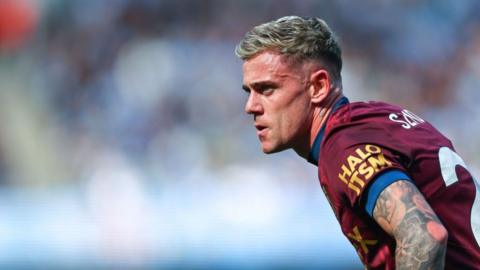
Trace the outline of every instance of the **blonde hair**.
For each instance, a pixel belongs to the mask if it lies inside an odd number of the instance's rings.
[[[326,68],[330,70],[335,80],[341,82],[341,77],[340,73],[342,67],[341,50],[336,37],[327,24],[322,19],[316,18],[304,18],[296,16],[286,16],[273,21],[256,26],[248,32],[236,47],[235,52],[237,56],[243,60],[247,60],[253,57],[253,56],[266,50],[272,50],[287,56],[294,61],[316,60],[326,65]]]

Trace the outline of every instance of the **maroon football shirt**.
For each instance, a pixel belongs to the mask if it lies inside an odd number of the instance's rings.
[[[350,103],[344,98],[338,105],[317,137],[310,156],[310,161],[318,164],[320,183],[331,205],[345,235],[355,248],[365,266],[369,269],[395,269],[395,240],[381,229],[371,216],[378,196],[383,189],[393,182],[402,179],[412,181],[422,193],[449,233],[445,269],[480,269],[480,193],[478,181],[473,178],[461,157],[456,154],[450,141],[426,121],[407,110],[381,102],[360,102]]]

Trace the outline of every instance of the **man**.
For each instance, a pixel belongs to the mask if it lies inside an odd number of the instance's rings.
[[[237,46],[236,53],[243,61],[243,89],[249,94],[244,110],[253,116],[255,128],[263,150],[266,154],[292,149],[303,158],[318,166],[320,183],[333,209],[345,235],[354,246],[367,269],[480,269],[480,185],[469,172],[461,157],[455,152],[451,142],[427,122],[410,111],[381,102],[349,102],[342,94],[341,70],[342,66],[341,50],[333,34],[325,22],[317,18],[304,18],[289,16],[253,28]]]

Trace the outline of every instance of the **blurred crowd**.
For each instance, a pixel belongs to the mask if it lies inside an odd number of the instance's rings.
[[[70,0],[0,0],[0,16],[16,10],[23,15],[14,20],[0,19],[0,182],[4,188],[40,189],[68,185],[84,187],[86,204],[94,205],[91,211],[113,236],[107,241],[134,244],[143,247],[149,245],[148,232],[140,239],[125,239],[124,230],[143,230],[137,223],[119,225],[125,218],[144,221],[145,194],[152,185],[160,188],[156,195],[165,198],[173,195],[164,190],[174,190],[178,196],[193,196],[217,185],[244,189],[244,180],[260,190],[252,191],[255,196],[275,189],[278,184],[300,191],[305,190],[314,201],[318,193],[310,191],[311,187],[317,188],[315,170],[289,153],[266,158],[261,154],[250,119],[242,110],[246,97],[241,88],[241,61],[234,56],[234,46],[252,26],[286,15],[317,16],[324,18],[335,31],[343,48],[344,68],[342,73],[345,93],[351,100],[382,100],[404,106],[429,121],[449,136],[473,171],[480,175],[480,142],[476,136],[480,131],[480,10],[480,2],[473,0],[415,0],[399,1],[377,0],[358,1],[278,0],[259,1],[181,0]],[[23,42],[11,43],[5,31],[17,25]],[[273,212],[273,207],[259,211],[259,218]],[[123,213],[108,220],[101,219],[117,210]],[[21,5],[5,12],[6,3]],[[279,204],[282,196],[269,194]],[[254,204],[245,213],[259,206]],[[116,227],[120,233],[111,232]]]
[[[242,107],[245,98],[239,90],[241,79],[241,62],[234,58],[234,46],[253,25],[285,15],[292,14],[324,17],[339,36],[344,52],[345,68],[343,72],[345,94],[354,100],[377,99],[396,103],[412,110],[433,122],[457,142],[466,159],[478,164],[480,160],[476,153],[480,146],[474,135],[478,131],[480,114],[477,108],[480,62],[480,33],[478,12],[480,8],[478,1],[308,1],[188,1],[119,0],[111,1],[23,1],[30,3],[37,15],[36,25],[27,41],[15,50],[4,50],[2,64],[5,83],[2,88],[4,115],[0,143],[2,182],[8,185],[46,183],[53,181],[75,181],[100,162],[103,156],[118,155],[160,181],[179,178],[193,167],[212,169],[231,163],[248,161],[257,148]],[[161,174],[172,174],[164,178]]]

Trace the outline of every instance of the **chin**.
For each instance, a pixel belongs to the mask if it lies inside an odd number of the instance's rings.
[[[262,151],[266,154],[271,154],[280,152],[285,150],[288,148],[278,146],[274,146],[262,145]]]
[[[264,149],[264,147],[262,150],[264,154],[271,154],[276,152],[268,149]]]

